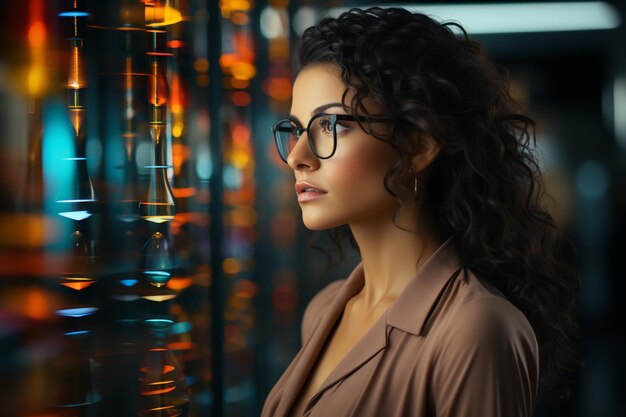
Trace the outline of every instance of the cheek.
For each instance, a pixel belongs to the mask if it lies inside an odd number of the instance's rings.
[[[335,159],[334,157],[328,161],[333,163],[334,180],[333,182],[343,190],[347,191],[347,195],[351,195],[356,193],[362,195],[366,191],[370,196],[379,198],[381,194],[391,197],[384,188],[384,176],[394,163],[394,159],[391,150],[386,144],[374,142],[356,149],[351,149]],[[366,138],[371,141],[376,139]]]

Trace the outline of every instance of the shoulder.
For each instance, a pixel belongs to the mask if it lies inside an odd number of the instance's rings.
[[[490,295],[473,298],[460,306],[441,329],[433,345],[433,365],[430,389],[437,415],[448,417],[463,415],[493,417],[497,416],[530,417],[537,392],[539,375],[539,355],[537,342],[532,328],[521,311],[505,298]]]
[[[446,318],[442,322],[437,332],[435,349],[438,362],[445,362],[461,356],[470,357],[474,354],[479,355],[491,355],[493,360],[503,354],[525,359],[525,362],[538,364],[539,346],[532,326],[522,311],[503,295],[486,288],[472,278],[468,284],[466,297],[459,297],[455,306],[449,310]]]
[[[346,279],[332,281],[326,285],[314,295],[307,305],[304,312],[302,322],[302,342],[308,339],[312,330],[316,318],[320,316],[325,309],[332,301],[338,293],[340,289],[346,281]]]

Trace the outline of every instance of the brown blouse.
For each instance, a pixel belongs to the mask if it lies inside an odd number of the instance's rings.
[[[308,402],[303,415],[309,417],[531,417],[537,392],[539,373],[538,344],[532,328],[523,313],[507,300],[503,294],[487,282],[480,279],[460,263],[455,246],[454,236],[450,236],[423,265],[394,302],[340,362]],[[360,291],[364,284],[363,268],[360,262],[346,280],[332,282],[315,295],[305,310],[302,325],[302,347],[266,398],[261,417],[286,417],[300,392],[316,359],[348,300]]]

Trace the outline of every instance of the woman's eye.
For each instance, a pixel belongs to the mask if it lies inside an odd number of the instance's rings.
[[[331,122],[327,119],[322,119],[320,123],[320,125],[323,131],[324,131],[327,133],[331,133],[332,131],[332,126]]]
[[[339,123],[337,123],[335,128],[337,133],[338,134],[346,130],[348,130],[348,126],[345,126]]]

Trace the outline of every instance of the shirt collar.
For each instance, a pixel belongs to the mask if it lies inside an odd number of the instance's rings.
[[[387,324],[414,335],[420,335],[428,317],[447,282],[462,266],[456,247],[455,236],[452,235],[426,260],[398,297],[387,311]],[[348,278],[342,289],[340,297],[347,298],[357,293],[364,286],[364,277],[362,261],[355,268]]]

